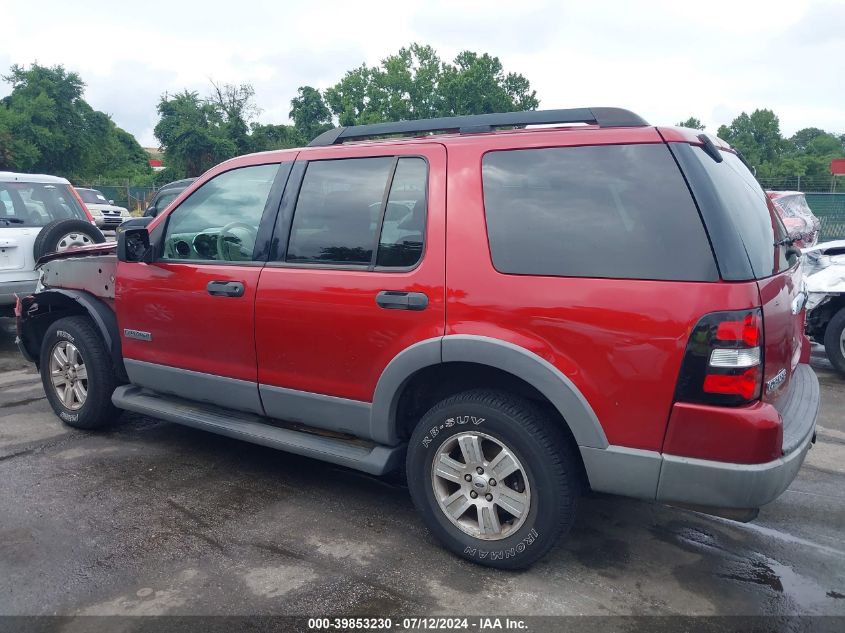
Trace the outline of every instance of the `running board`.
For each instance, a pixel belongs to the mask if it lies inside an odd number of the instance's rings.
[[[124,385],[117,388],[112,396],[113,405],[121,409],[212,432],[229,437],[281,450],[351,468],[375,475],[381,475],[399,468],[404,456],[404,446],[392,447],[321,435],[274,426],[265,418],[252,414],[229,410],[147,390],[133,385]]]

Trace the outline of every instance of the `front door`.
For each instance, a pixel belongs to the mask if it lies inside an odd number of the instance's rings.
[[[157,256],[153,264],[120,262],[115,290],[118,320],[127,372],[132,383],[158,391],[241,410],[262,413],[256,385],[257,378],[254,327],[254,301],[265,254],[257,246],[262,223],[272,222],[278,208],[278,181],[285,170],[277,163],[244,166],[215,173],[165,216],[156,221],[151,232]]]
[[[445,272],[445,148],[438,143],[420,142],[395,146],[325,148],[301,154],[291,173],[282,204],[276,241],[279,245],[261,275],[256,300],[256,343],[261,397],[268,415],[365,437],[370,434],[370,407],[378,380],[388,363],[405,349],[422,340],[442,337],[445,325],[444,296]]]

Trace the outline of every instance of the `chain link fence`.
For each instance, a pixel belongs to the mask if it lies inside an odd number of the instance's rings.
[[[826,241],[840,239],[845,239],[845,192],[841,193],[806,193],[805,197],[809,206],[815,215],[820,219],[821,229],[819,241]]]
[[[762,187],[767,190],[780,191],[793,191],[827,193],[845,193],[845,177],[839,176],[807,177],[805,176],[793,176],[789,177],[769,178],[760,178],[758,179]]]

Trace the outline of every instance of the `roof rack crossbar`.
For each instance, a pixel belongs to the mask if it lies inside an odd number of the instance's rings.
[[[623,127],[643,127],[649,124],[639,116],[625,109],[615,108],[595,107],[593,108],[582,108],[483,114],[404,121],[334,128],[318,136],[309,143],[309,147],[329,146],[346,141],[378,136],[401,135],[406,136],[431,132],[448,132],[473,133],[488,132],[500,127],[530,125],[584,123],[597,125],[602,128]]]

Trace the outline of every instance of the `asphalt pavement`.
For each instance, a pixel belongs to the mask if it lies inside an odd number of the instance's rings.
[[[455,558],[439,547],[417,518],[406,490],[398,479],[383,479],[129,413],[107,432],[89,433],[63,426],[51,411],[34,368],[21,358],[14,345],[13,320],[0,321],[0,615],[300,614],[305,615],[511,614],[516,615],[845,615],[845,379],[835,374],[818,349],[812,359],[823,388],[818,438],[796,480],[778,500],[763,508],[754,523],[743,524],[659,505],[597,494],[585,498],[573,533],[527,572],[505,572],[482,568]]]

